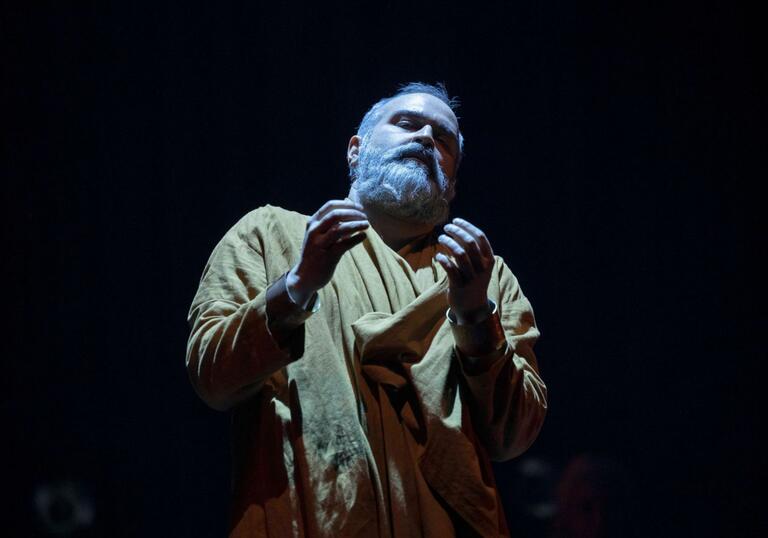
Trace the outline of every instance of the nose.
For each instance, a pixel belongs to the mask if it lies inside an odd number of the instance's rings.
[[[426,124],[418,131],[414,133],[413,140],[421,144],[425,147],[434,148],[435,144],[431,125]]]

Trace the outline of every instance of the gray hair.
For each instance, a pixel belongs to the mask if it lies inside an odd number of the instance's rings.
[[[392,100],[400,96],[417,93],[423,93],[431,95],[437,98],[449,106],[454,113],[460,104],[458,98],[454,97],[450,97],[444,83],[431,84],[420,82],[412,82],[400,86],[398,90],[392,96],[383,98],[376,103],[367,111],[358,127],[357,134],[361,139],[365,139],[381,118],[383,107]],[[459,128],[458,136],[459,148],[459,161],[463,157],[464,139]]]

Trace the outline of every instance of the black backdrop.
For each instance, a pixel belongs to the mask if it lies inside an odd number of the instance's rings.
[[[757,285],[766,266],[760,183],[764,180],[765,122],[753,13],[721,2],[649,6],[642,2],[561,2],[479,7],[371,5],[248,5],[81,2],[6,6],[0,31],[3,52],[2,123],[4,295],[3,427],[3,516],[10,536],[32,536],[36,490],[61,481],[76,482],[95,505],[94,536],[219,536],[225,533],[228,488],[228,419],[197,400],[185,374],[186,312],[208,254],[227,228],[251,208],[270,203],[310,213],[327,199],[347,193],[345,145],[368,106],[402,82],[443,80],[464,101],[459,113],[467,146],[454,211],[483,227],[531,297],[543,335],[537,350],[550,393],[550,412],[540,438],[528,454],[560,469],[580,452],[603,455],[620,462],[629,477],[637,527],[646,536],[764,536],[762,501],[752,488],[766,479],[757,363],[766,358],[766,319]],[[501,488],[514,491],[518,461],[496,466]]]

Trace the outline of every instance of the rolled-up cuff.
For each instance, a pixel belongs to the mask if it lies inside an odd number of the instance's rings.
[[[456,345],[463,354],[470,357],[483,357],[491,355],[495,356],[499,351],[505,347],[506,341],[497,306],[493,301],[489,300],[491,311],[486,317],[474,324],[459,324],[450,309],[445,313],[452,329]]]

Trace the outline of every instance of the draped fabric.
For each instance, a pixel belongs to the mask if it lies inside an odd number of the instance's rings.
[[[246,215],[222,239],[208,262],[188,317],[192,328],[187,351],[187,366],[194,388],[214,409],[232,409],[233,503],[230,536],[396,536],[508,536],[489,460],[505,460],[522,453],[536,438],[546,411],[546,389],[540,377],[532,347],[538,335],[531,307],[505,263],[498,256],[488,295],[497,303],[508,344],[503,354],[484,371],[466,370],[445,317],[447,276],[434,259],[437,247],[433,236],[423,237],[394,253],[371,228],[366,239],[343,256],[330,283],[319,292],[321,307],[296,333],[292,345],[280,349],[267,330],[265,289],[297,262],[308,217],[267,205]]]

